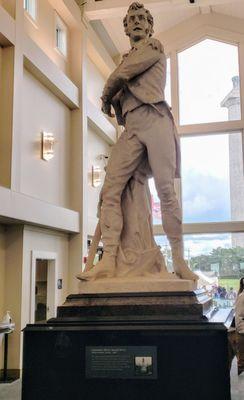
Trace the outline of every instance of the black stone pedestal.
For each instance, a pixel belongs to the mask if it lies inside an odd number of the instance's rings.
[[[225,325],[219,322],[209,322],[206,318],[196,321],[167,321],[159,315],[120,316],[108,315],[106,316],[60,317],[41,325],[28,325],[24,331],[24,350],[22,400],[67,400],[71,399],[90,400],[151,400],[230,400],[230,386],[228,366],[227,333]]]

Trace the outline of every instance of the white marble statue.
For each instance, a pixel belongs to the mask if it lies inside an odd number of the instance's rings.
[[[154,177],[157,191],[161,204],[163,228],[171,246],[174,271],[179,278],[195,281],[199,278],[188,267],[183,257],[182,214],[174,189],[174,178],[179,177],[180,165],[180,154],[179,141],[172,114],[165,100],[164,93],[166,78],[166,59],[162,44],[156,39],[152,38],[153,30],[153,18],[141,3],[135,2],[130,5],[124,21],[125,33],[129,36],[131,49],[106,82],[102,97],[102,111],[109,116],[113,116],[111,109],[113,105],[119,125],[124,125],[125,129],[113,149],[108,163],[104,185],[102,189],[99,226],[104,247],[103,259],[93,267],[87,268],[77,277],[82,280],[94,280],[102,278],[112,278],[118,276],[138,276],[150,274],[168,275],[163,258],[153,238],[150,199],[149,190],[147,181],[150,174]]]

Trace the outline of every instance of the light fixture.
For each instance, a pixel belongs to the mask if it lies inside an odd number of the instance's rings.
[[[42,132],[42,159],[46,161],[47,161],[51,160],[54,156],[54,145],[56,141],[53,134],[54,133]]]
[[[99,166],[92,165],[92,185],[93,187],[97,187],[101,185],[104,173],[103,169]]]
[[[108,156],[104,154],[101,154],[96,157],[97,160],[102,161],[103,164],[103,168],[106,173],[106,170],[109,156],[108,158]]]

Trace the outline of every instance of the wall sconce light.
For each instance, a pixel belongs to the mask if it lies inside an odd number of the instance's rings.
[[[99,187],[101,185],[104,173],[103,169],[99,166],[92,165],[92,186],[95,187]]]
[[[108,156],[104,154],[101,154],[97,156],[96,159],[100,161],[102,161],[104,168],[105,173],[106,171],[106,170],[109,156],[108,158]]]
[[[54,156],[54,145],[56,141],[54,137],[53,133],[42,132],[42,159],[47,161],[51,160]]]

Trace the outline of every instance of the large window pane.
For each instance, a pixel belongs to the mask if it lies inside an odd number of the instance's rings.
[[[237,133],[181,138],[182,164],[182,187],[183,209],[183,219],[185,223],[228,221],[233,220],[244,220],[244,182],[243,169],[242,146],[242,133]]]
[[[244,220],[244,178],[243,167],[242,136],[241,132],[236,132],[229,134],[222,134],[193,137],[187,137],[181,138],[182,168],[182,187],[183,223],[220,222],[227,221],[237,221]],[[158,197],[153,179],[149,179],[149,186],[151,191],[153,224],[161,224],[161,220],[160,201]]]
[[[164,235],[159,235],[161,236],[156,236],[154,237],[156,242],[158,246],[160,246],[162,254],[163,254],[167,268],[169,272],[173,272],[173,269],[171,251],[170,246],[166,236]]]
[[[244,274],[244,233],[235,233],[233,234],[185,235],[184,239],[185,251],[191,269],[197,272],[200,278],[201,283],[205,286],[214,300],[215,305],[221,308],[232,307],[234,304],[239,286],[239,280]],[[236,238],[238,237],[239,246],[236,246]]]
[[[153,224],[156,225],[160,224],[162,223],[161,212],[160,201],[158,197],[156,189],[155,184],[154,178],[150,178],[152,179],[149,179],[149,186],[151,194],[151,200],[152,212]],[[180,202],[180,179],[176,179],[174,183],[175,183],[174,187],[175,187],[176,196],[179,202]]]
[[[239,78],[238,50],[237,46],[213,40],[207,39],[183,51],[178,54],[179,76],[180,123],[182,125],[186,124],[205,123],[222,121],[226,121],[230,119],[240,119],[240,101]]]
[[[205,286],[209,293],[213,298],[217,306],[222,307],[233,306],[239,286],[239,280],[244,274],[244,233],[225,234],[204,234],[184,235],[184,242],[185,258],[188,263],[189,267],[199,275],[200,286]],[[156,236],[155,240],[160,247],[165,259],[169,271],[172,271],[172,262],[170,248],[169,244],[165,236]],[[238,238],[238,245],[236,244]]]

